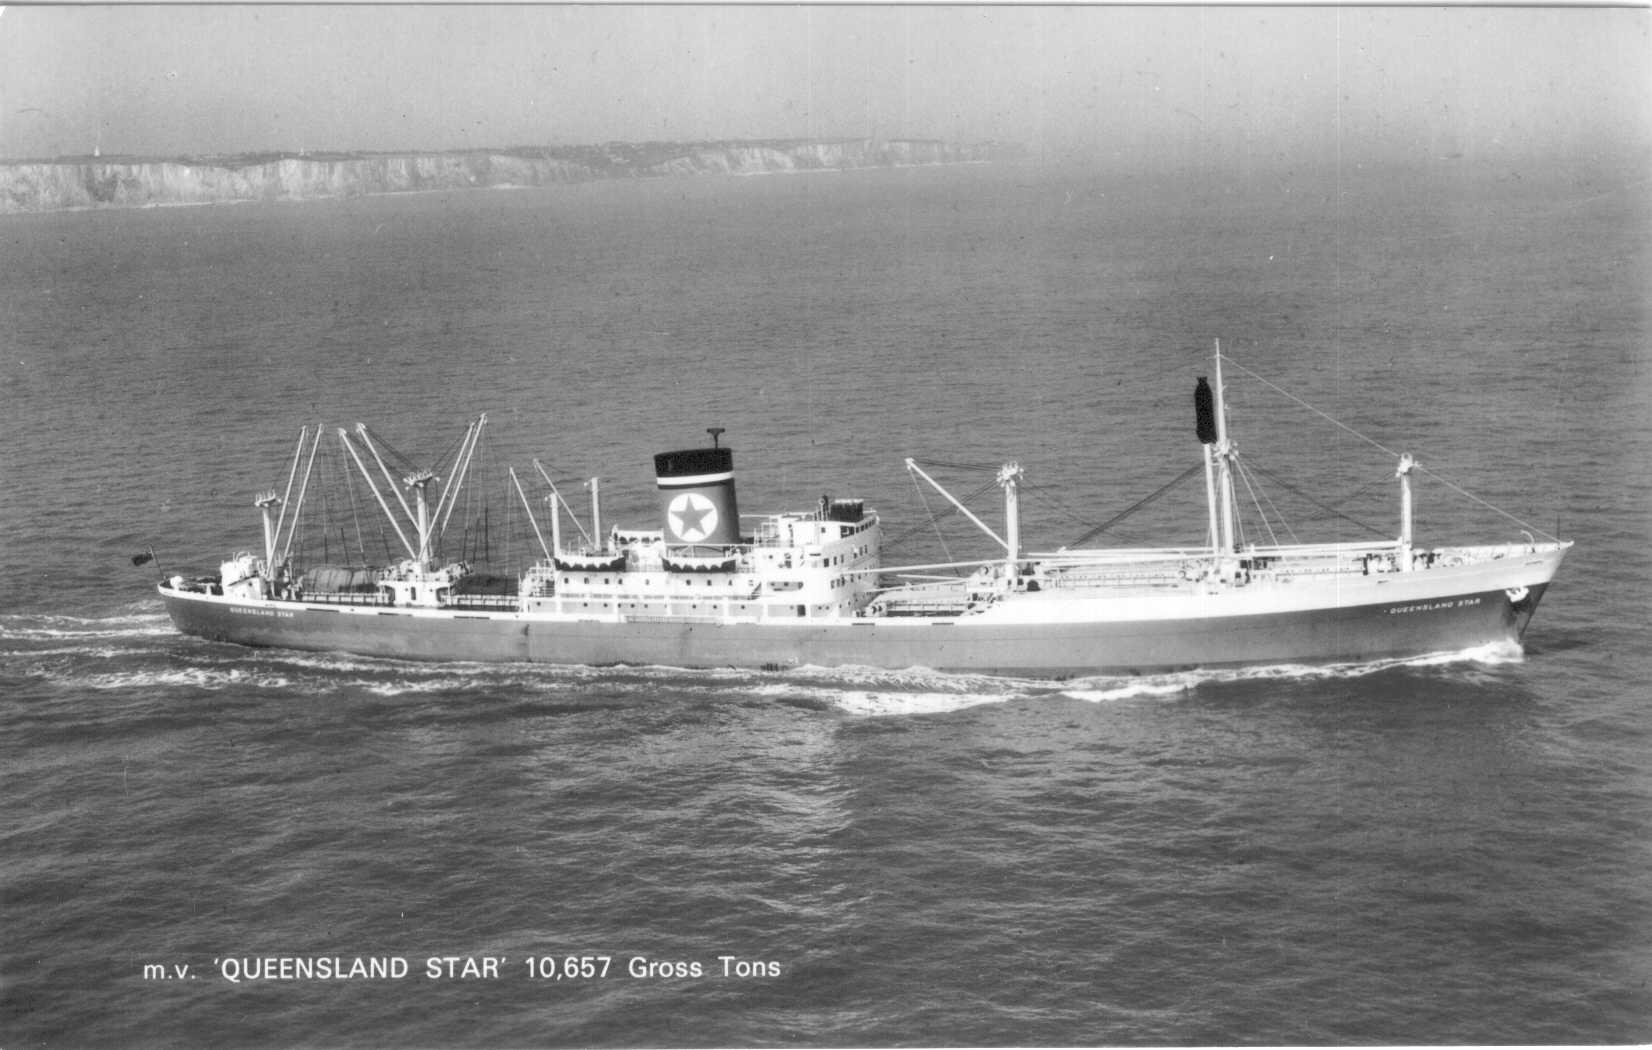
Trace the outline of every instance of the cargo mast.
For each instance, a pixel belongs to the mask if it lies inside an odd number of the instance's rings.
[[[1236,550],[1234,499],[1232,472],[1233,447],[1227,436],[1225,394],[1222,373],[1222,357],[1219,340],[1215,342],[1213,384],[1201,375],[1195,390],[1196,432],[1203,450],[1209,523],[1207,536],[1211,545],[1213,565],[1218,574],[1223,573],[1223,560]]]
[[[1224,555],[1233,553],[1237,547],[1234,525],[1234,495],[1232,473],[1233,448],[1227,433],[1227,416],[1222,370],[1222,356],[1218,339],[1215,343],[1215,373],[1214,400],[1216,435],[1215,453],[1217,462],[1220,493],[1221,550]]]

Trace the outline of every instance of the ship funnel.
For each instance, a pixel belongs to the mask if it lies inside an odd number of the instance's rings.
[[[657,486],[660,497],[665,539],[668,545],[697,545],[720,546],[737,545],[741,542],[732,461],[732,448],[712,447],[660,453],[655,456]]]
[[[1210,445],[1218,441],[1218,433],[1213,392],[1205,376],[1199,376],[1194,395],[1194,401],[1196,416],[1196,431],[1198,439],[1202,444]]]

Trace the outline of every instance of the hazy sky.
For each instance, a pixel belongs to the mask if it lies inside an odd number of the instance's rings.
[[[1040,155],[1300,163],[1460,155],[1488,162],[1652,150],[1652,12],[1645,8],[969,6],[931,5],[313,6],[8,7],[0,17],[0,158],[91,154],[172,155],[277,150],[394,150],[661,140],[879,136],[1018,140]]]

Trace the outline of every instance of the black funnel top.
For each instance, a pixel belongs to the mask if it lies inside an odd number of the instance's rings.
[[[1217,429],[1214,404],[1214,396],[1205,376],[1198,377],[1194,398],[1196,417],[1196,430],[1199,441],[1203,444],[1214,444],[1217,440]]]
[[[692,449],[660,453],[654,457],[656,474],[660,479],[726,473],[732,471],[732,448],[713,447]]]

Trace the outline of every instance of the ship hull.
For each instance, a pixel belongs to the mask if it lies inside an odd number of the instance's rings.
[[[341,607],[281,601],[251,601],[160,589],[170,614],[180,631],[203,638],[259,646],[425,660],[775,669],[802,666],[924,667],[947,671],[1052,677],[1256,664],[1345,662],[1457,651],[1498,643],[1518,643],[1545,589],[1554,565],[1546,563],[1517,576],[1464,578],[1460,587],[1398,587],[1391,593],[1354,585],[1335,602],[1319,603],[1303,593],[1238,602],[1188,600],[1175,609],[1127,603],[1075,622],[957,617],[771,622],[574,619],[528,613]]]

